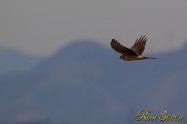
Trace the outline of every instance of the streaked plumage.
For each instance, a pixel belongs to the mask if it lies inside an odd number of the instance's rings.
[[[134,44],[130,49],[120,44],[117,40],[113,39],[112,39],[111,43],[111,47],[116,51],[122,54],[120,57],[120,59],[127,60],[125,61],[137,60],[150,59],[154,59],[156,58],[142,56],[142,54],[145,48],[146,41],[148,40],[146,36],[141,36],[138,40],[137,38]]]

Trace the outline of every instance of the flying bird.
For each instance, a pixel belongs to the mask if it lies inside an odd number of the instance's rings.
[[[120,59],[122,59],[128,61],[136,60],[151,59],[157,59],[155,58],[150,57],[142,56],[142,54],[145,48],[146,41],[148,40],[146,36],[141,36],[140,38],[136,39],[135,43],[134,44],[131,48],[128,48],[120,44],[117,40],[113,39],[112,39],[111,43],[111,47],[117,52],[121,53],[122,55],[121,54]]]

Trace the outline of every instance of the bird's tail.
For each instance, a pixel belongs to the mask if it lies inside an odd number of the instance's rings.
[[[155,59],[157,58],[149,57],[143,57],[143,59]]]

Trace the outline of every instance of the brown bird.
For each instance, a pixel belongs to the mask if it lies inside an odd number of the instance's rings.
[[[122,59],[128,61],[136,60],[151,59],[157,59],[155,58],[142,56],[141,54],[142,54],[145,48],[146,41],[148,40],[146,36],[141,36],[140,38],[136,40],[134,44],[130,49],[120,44],[117,40],[113,39],[112,39],[111,43],[111,47],[116,51],[122,54],[120,57],[120,59]]]

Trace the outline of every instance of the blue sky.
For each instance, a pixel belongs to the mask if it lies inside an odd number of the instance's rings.
[[[29,54],[40,55],[48,55],[52,54],[61,48],[78,39],[89,39],[95,40],[107,47],[109,47],[110,39],[115,38],[130,47],[138,37],[142,35],[147,35],[149,39],[147,45],[146,52],[163,52],[178,49],[184,44],[187,39],[187,18],[186,14],[187,10],[187,1],[185,0],[133,0],[67,0],[16,0],[0,0],[0,7],[0,47],[5,47],[17,49]]]

